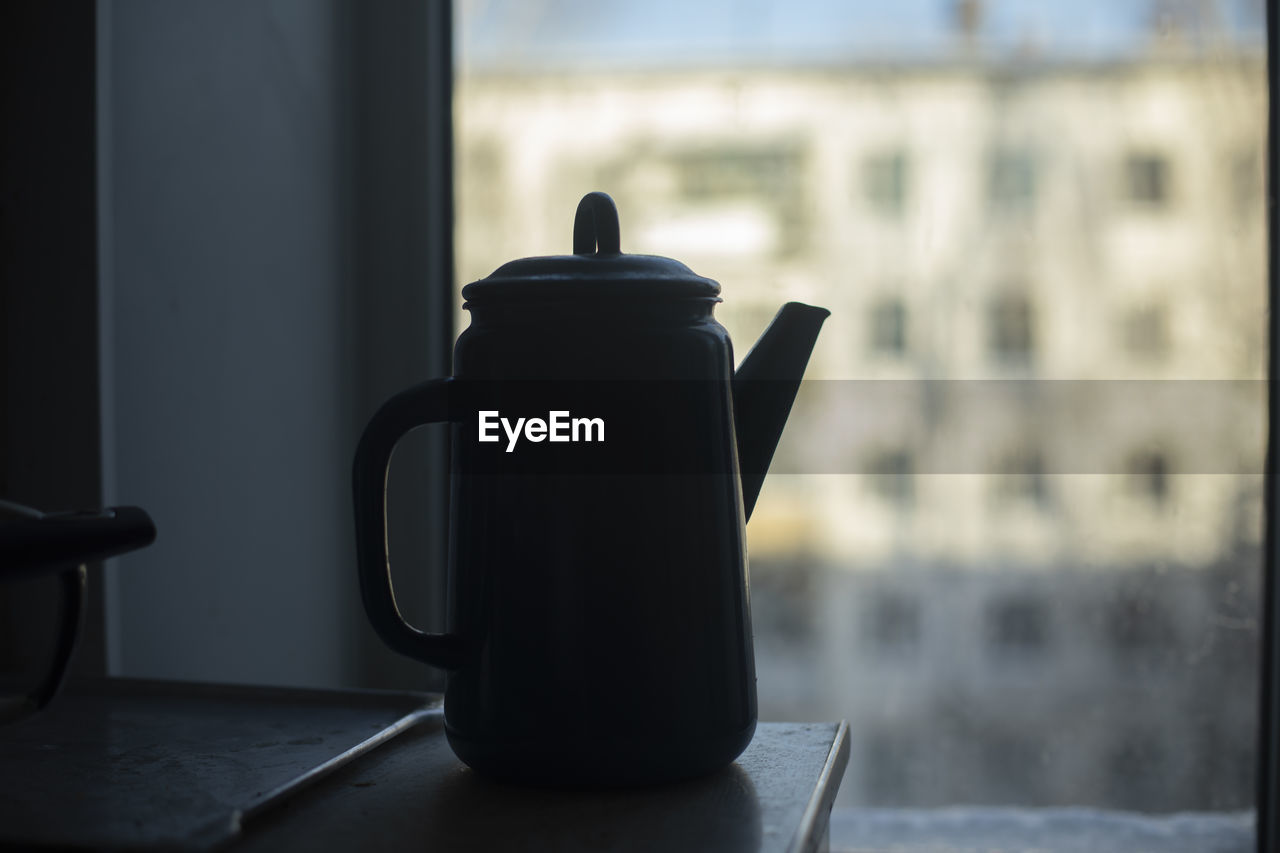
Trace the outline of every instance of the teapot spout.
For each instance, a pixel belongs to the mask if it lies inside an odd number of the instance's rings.
[[[827,309],[793,302],[784,305],[737,369],[733,382],[734,414],[745,516],[750,517],[790,411],[821,326],[830,313]]]

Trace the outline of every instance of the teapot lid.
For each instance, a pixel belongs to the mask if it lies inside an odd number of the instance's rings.
[[[507,299],[586,298],[638,297],[643,298],[717,298],[721,288],[716,281],[696,275],[683,263],[666,257],[621,253],[620,232],[617,208],[612,198],[603,192],[592,192],[583,197],[578,206],[574,223],[573,254],[525,258],[505,263],[490,275],[463,288],[462,295],[467,300]]]

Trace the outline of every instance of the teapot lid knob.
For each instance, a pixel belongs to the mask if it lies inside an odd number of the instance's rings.
[[[645,301],[669,298],[717,298],[721,288],[715,281],[697,275],[679,261],[653,255],[621,253],[618,211],[613,199],[605,192],[590,192],[579,201],[574,221],[573,254],[517,259],[502,265],[489,276],[463,287],[464,307],[469,310],[489,300],[635,299]]]
[[[574,224],[573,239],[573,251],[575,255],[610,254],[620,254],[620,230],[617,207],[612,198],[607,193],[595,191],[589,193],[582,198],[577,208]]]

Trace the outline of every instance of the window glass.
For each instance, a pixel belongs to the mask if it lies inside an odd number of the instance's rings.
[[[836,3],[829,0],[718,4],[490,0],[456,6],[457,262],[461,285],[514,258],[568,252],[570,215],[584,192],[604,189],[619,203],[623,250],[674,257],[724,286],[716,314],[743,355],[781,304],[792,299],[831,309],[748,530],[760,713],[764,720],[849,720],[853,755],[838,801],[843,805],[1025,804],[1177,811],[1251,808],[1256,724],[1267,309],[1263,175],[1268,97],[1261,3],[1043,2]]]
[[[906,206],[908,186],[908,163],[905,153],[899,149],[885,153],[879,153],[869,156],[863,167],[863,186],[864,194],[869,206],[874,212],[889,218],[901,217]]]
[[[1229,162],[1229,174],[1226,178],[1231,196],[1231,201],[1236,215],[1247,220],[1253,215],[1265,189],[1265,176],[1262,166],[1263,159],[1259,150],[1247,144],[1243,149],[1236,152]]]
[[[1142,450],[1134,453],[1129,459],[1129,482],[1131,490],[1139,497],[1144,499],[1156,506],[1161,506],[1169,499],[1171,490],[1170,461],[1166,453],[1160,451]]]
[[[867,478],[871,491],[888,504],[900,508],[908,508],[915,499],[914,462],[911,452],[904,450],[889,450],[875,453],[869,460]]]
[[[988,166],[988,197],[991,208],[998,213],[1029,213],[1034,205],[1036,186],[1035,163],[1031,152],[1023,149],[999,148],[991,155]]]
[[[1158,153],[1130,153],[1125,162],[1125,187],[1129,200],[1139,205],[1151,208],[1159,208],[1168,203],[1170,192],[1170,165],[1166,157]]]
[[[891,356],[901,356],[907,351],[907,308],[900,299],[890,297],[879,300],[873,304],[870,313],[870,329],[871,349],[876,353]]]
[[[1037,449],[1014,449],[1003,456],[994,472],[993,482],[995,497],[1005,505],[1020,504],[1040,509],[1047,507],[1050,498],[1048,477],[1045,471],[1045,459]]]
[[[1032,360],[1035,344],[1033,307],[1028,296],[1017,293],[1005,293],[992,298],[989,312],[989,343],[992,356],[997,362],[1005,364],[1026,364]]]
[[[987,640],[992,651],[998,654],[1014,654],[1035,655],[1045,652],[1049,644],[1049,612],[1046,604],[1029,595],[1021,595],[992,599],[987,605]]]

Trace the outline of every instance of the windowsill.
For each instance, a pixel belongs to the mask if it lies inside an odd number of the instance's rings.
[[[1255,848],[1255,821],[1253,812],[1145,814],[1078,808],[953,807],[936,809],[834,808],[830,818],[831,851],[891,850],[897,853],[973,853],[995,850],[1033,850],[1039,853],[1162,853],[1249,853]]]

